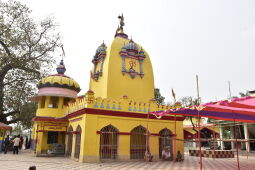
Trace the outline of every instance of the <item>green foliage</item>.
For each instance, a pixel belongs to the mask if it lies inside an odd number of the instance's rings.
[[[241,92],[239,92],[240,97],[242,97],[249,96],[249,92],[247,90],[245,93]]]
[[[160,105],[164,104],[164,99],[166,98],[162,96],[160,92],[160,89],[158,88],[154,88],[154,92],[155,100],[156,100],[158,105]]]
[[[181,98],[180,97],[179,101],[182,105],[184,107],[189,107],[194,105],[198,105],[199,103],[197,98],[195,98],[195,99],[190,96],[186,96]]]
[[[55,62],[52,56],[55,48],[59,46],[60,37],[58,33],[56,33],[56,25],[51,17],[47,17],[46,19],[39,21],[35,21],[31,16],[31,10],[27,7],[19,2],[11,0],[5,3],[0,0],[0,122],[3,122],[7,124],[15,123],[28,116],[22,116],[26,113],[22,110],[26,110],[28,106],[30,107],[29,99],[36,94],[36,85],[39,79],[50,71],[54,62]],[[26,112],[27,115],[29,112]]]

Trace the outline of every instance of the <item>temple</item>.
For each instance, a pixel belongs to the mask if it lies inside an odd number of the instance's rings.
[[[57,67],[57,73],[44,78],[39,82],[38,87],[39,91],[36,97],[38,104],[36,115],[33,119],[33,139],[34,143],[33,147],[37,156],[50,153],[66,155],[73,159],[77,159],[81,162],[99,162],[111,160],[119,161],[140,160],[146,159],[146,155],[152,155],[154,160],[162,159],[162,151],[167,149],[170,153],[170,160],[174,160],[178,151],[183,155],[184,150],[183,137],[183,116],[178,116],[168,115],[160,118],[147,113],[156,111],[179,108],[182,106],[178,103],[172,106],[158,105],[154,97],[154,78],[152,66],[149,55],[142,46],[137,43],[124,32],[124,16],[119,16],[120,23],[117,29],[112,42],[108,46],[103,42],[97,49],[91,60],[92,64],[90,75],[89,89],[87,90],[86,94],[78,96],[80,89],[79,83],[64,74],[66,70],[63,59]]]

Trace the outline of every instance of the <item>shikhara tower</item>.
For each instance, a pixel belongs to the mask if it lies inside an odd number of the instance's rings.
[[[98,47],[92,60],[93,65],[93,69],[91,70],[90,89],[95,93],[95,97],[109,98],[119,100],[122,96],[126,95],[134,101],[147,102],[154,98],[154,79],[152,65],[148,54],[141,46],[134,42],[132,38],[128,40],[128,35],[124,33],[123,27],[124,25],[124,17],[120,15],[120,26],[116,31],[114,39],[110,45],[106,46],[104,42]]]

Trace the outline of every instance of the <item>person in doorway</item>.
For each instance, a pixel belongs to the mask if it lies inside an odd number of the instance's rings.
[[[171,155],[170,148],[169,147],[165,147],[162,151],[162,156],[163,160],[167,160],[170,161],[171,159]]]
[[[10,144],[10,140],[9,135],[7,135],[4,141],[4,153],[5,155],[8,151],[9,146]]]
[[[13,154],[18,154],[19,146],[20,142],[20,138],[18,134],[17,138],[16,136],[13,141],[14,141],[13,146]]]

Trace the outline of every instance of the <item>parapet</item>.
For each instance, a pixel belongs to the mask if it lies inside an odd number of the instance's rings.
[[[144,114],[149,112],[166,110],[171,109],[181,108],[181,104],[177,103],[171,106],[169,105],[159,105],[157,104],[155,99],[151,99],[146,103],[142,102],[134,101],[131,99],[129,99],[127,95],[125,95],[121,98],[118,100],[111,99],[107,98],[103,99],[104,98],[98,97],[96,98],[93,91],[89,90],[85,95],[79,97],[74,101],[69,103],[67,108],[66,111],[66,115],[77,111],[85,108],[89,108],[105,110],[120,111],[129,112],[144,113]]]

